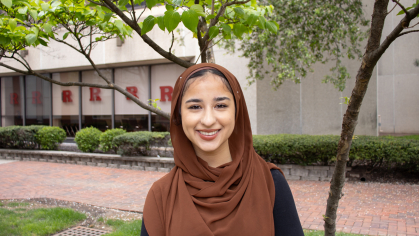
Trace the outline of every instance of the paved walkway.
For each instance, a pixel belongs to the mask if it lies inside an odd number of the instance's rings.
[[[142,211],[146,195],[152,183],[164,175],[165,173],[106,168],[85,166],[35,162],[12,162],[0,165],[0,199],[44,198],[43,197],[84,203],[118,209],[133,211]],[[404,185],[369,183],[346,183],[338,211],[338,231],[375,235],[419,235],[419,185]],[[326,201],[330,183],[325,182],[305,181],[289,181],[296,203],[301,222],[304,229],[323,229],[323,223],[322,216],[325,212]]]

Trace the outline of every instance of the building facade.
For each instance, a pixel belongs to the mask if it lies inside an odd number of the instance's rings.
[[[114,127],[134,131],[144,130],[157,131],[165,131],[169,129],[169,121],[142,108],[118,92],[92,87],[65,87],[56,85],[33,76],[23,76],[0,67],[1,126],[42,124],[63,127],[70,138],[83,127],[94,126],[103,131]],[[347,60],[345,64],[353,78],[348,80],[345,91],[340,92],[330,84],[322,84],[321,81],[328,72],[331,64],[314,65],[314,73],[309,74],[299,85],[287,80],[276,92],[271,88],[269,77],[247,86],[247,59],[234,55],[226,54],[223,49],[215,48],[216,62],[231,71],[241,83],[248,107],[253,134],[273,134],[282,133],[305,134],[339,134],[346,107],[341,97],[349,97],[355,82],[355,76],[361,61]],[[419,133],[419,125],[416,121],[419,116],[419,95],[416,91],[419,86],[419,67],[414,65],[414,61],[419,58],[419,34],[410,34],[396,40],[379,61],[371,79],[367,93],[363,103],[355,134],[367,135]],[[114,39],[98,44],[92,52],[92,58],[103,74],[147,104],[148,99],[159,99],[158,104],[163,111],[170,112],[171,93],[178,76],[183,72],[184,68],[170,62],[162,57],[146,44],[134,33],[132,38],[126,39],[123,43]],[[65,82],[83,82],[100,84],[104,82],[91,67],[84,57],[68,47],[51,41],[50,47],[29,48],[25,58],[33,69],[55,80]],[[181,26],[175,37],[183,39],[175,42],[173,49],[174,55],[195,63],[200,53],[196,40],[187,29]],[[169,35],[156,27],[147,35],[163,48],[167,50],[171,43]],[[402,16],[396,16],[397,12],[391,12],[386,21],[382,39],[393,29]],[[365,16],[369,17],[372,13],[372,4],[367,3],[364,8]],[[164,12],[164,7],[154,8],[152,13],[155,17]],[[13,61],[2,61],[18,67]],[[146,10],[144,17],[151,12]]]

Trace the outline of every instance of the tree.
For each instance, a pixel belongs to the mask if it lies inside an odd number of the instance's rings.
[[[374,67],[389,46],[399,37],[412,33],[419,32],[419,29],[412,29],[419,24],[419,23],[410,26],[411,21],[415,18],[419,18],[419,0],[410,7],[406,7],[396,0],[392,0],[395,4],[391,11],[398,7],[402,9],[398,14],[404,14],[405,16],[385,39],[381,43],[381,38],[386,17],[388,14],[388,8],[389,0],[375,0],[370,29],[370,33],[365,52],[363,55],[361,65],[356,76],[356,82],[352,92],[346,112],[343,118],[341,137],[338,146],[335,170],[331,182],[326,211],[324,218],[325,224],[325,235],[335,235],[336,227],[336,216],[339,200],[342,195],[342,190],[345,180],[345,172],[346,164],[349,159],[349,153],[351,146],[353,136],[362,102],[367,90],[368,86]]]
[[[211,52],[214,38],[231,39],[232,34],[239,38],[250,32],[256,27],[268,30],[273,33],[277,32],[278,24],[273,21],[266,20],[265,16],[272,14],[272,6],[257,5],[256,0],[235,0],[231,1],[213,0],[146,0],[146,6],[141,12],[136,10],[135,6],[140,6],[144,0],[92,0],[88,2],[81,0],[51,0],[46,2],[37,0],[0,0],[0,60],[5,58],[12,59],[18,66],[5,62],[0,62],[1,66],[25,75],[33,75],[55,84],[63,86],[85,86],[116,90],[129,98],[143,108],[169,119],[170,115],[158,109],[156,105],[150,106],[113,82],[100,71],[91,57],[91,52],[98,43],[117,37],[123,39],[135,32],[151,47],[163,57],[184,67],[189,67],[195,64],[178,57],[171,51],[175,37],[175,30],[181,22],[191,31],[197,39],[200,49],[201,62],[215,61]],[[71,48],[82,54],[88,60],[92,67],[106,83],[105,85],[79,82],[63,83],[47,77],[33,70],[30,64],[18,53],[28,47],[35,47],[39,45],[48,46],[52,40]],[[171,34],[172,43],[167,52],[147,36],[147,32],[151,31],[155,25]],[[164,4],[166,9],[163,16],[157,16],[149,15],[140,23],[141,17],[147,8],[151,9]],[[62,37],[56,32],[63,29],[66,31]]]
[[[345,82],[350,76],[341,60],[344,56],[352,59],[361,58],[360,42],[367,38],[367,31],[360,28],[368,25],[369,20],[364,19],[361,0],[334,0],[325,2],[321,1],[297,0],[263,0],[263,5],[273,5],[274,11],[267,18],[278,23],[280,27],[276,35],[270,34],[259,29],[255,29],[252,33],[245,37],[237,48],[234,41],[224,41],[223,46],[231,52],[240,51],[244,57],[249,59],[248,67],[250,74],[248,78],[249,84],[266,77],[271,78],[271,85],[276,89],[287,79],[298,83],[306,76],[308,71],[312,71],[311,66],[318,62],[325,63],[331,60],[335,62],[335,66],[330,69],[332,73],[326,76],[323,82],[330,82],[342,92],[345,87]]]

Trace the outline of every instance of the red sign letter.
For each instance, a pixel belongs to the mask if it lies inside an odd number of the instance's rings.
[[[33,91],[32,94],[32,104],[42,104],[41,97],[41,93],[38,91]]]
[[[169,86],[160,86],[161,96],[160,102],[161,101],[166,101],[166,95],[168,99],[168,101],[172,101],[172,99],[173,87]]]
[[[72,94],[73,93],[69,90],[63,90],[62,93],[62,101],[65,102],[63,103],[72,102],[71,96]]]
[[[137,94],[138,90],[136,86],[129,86],[131,87],[126,87],[126,90],[134,96],[138,98]],[[132,100],[128,97],[126,97],[127,100]]]
[[[18,101],[18,94],[16,93],[11,93],[10,96],[10,104],[13,104],[11,105],[17,104],[15,105],[19,104]]]
[[[90,90],[90,101],[101,101],[101,97],[99,96],[100,90],[101,92],[100,88],[95,88],[91,87],[89,88]]]

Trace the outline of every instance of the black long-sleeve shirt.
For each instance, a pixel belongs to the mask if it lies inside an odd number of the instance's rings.
[[[298,215],[293,197],[291,191],[287,182],[282,174],[277,170],[270,170],[274,181],[275,187],[275,200],[273,212],[275,231],[275,236],[304,236],[304,235]],[[143,218],[142,225],[141,236],[149,236],[146,230]]]

